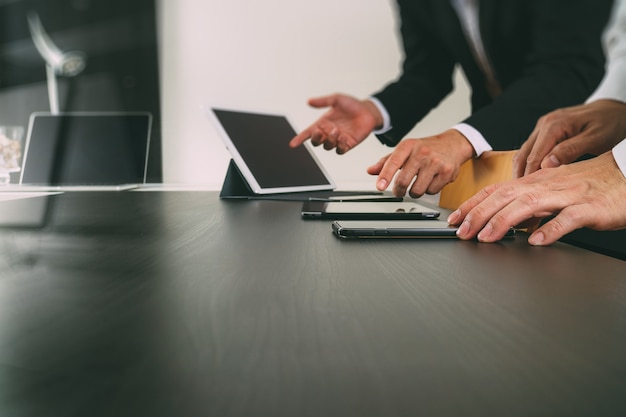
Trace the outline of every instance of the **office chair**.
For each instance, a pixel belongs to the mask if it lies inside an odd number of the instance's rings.
[[[483,153],[480,158],[469,160],[462,165],[456,180],[443,188],[440,194],[439,206],[446,209],[455,210],[464,202],[486,186],[492,184],[506,181],[512,179],[513,175],[513,157],[517,151],[491,151]]]

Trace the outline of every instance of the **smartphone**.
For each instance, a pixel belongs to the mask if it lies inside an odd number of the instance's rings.
[[[458,227],[449,225],[446,221],[440,220],[421,220],[419,221],[334,221],[332,224],[333,233],[338,237],[344,239],[379,238],[458,238],[456,234]],[[513,237],[516,231],[511,228],[504,237]]]
[[[404,200],[402,197],[398,197],[389,195],[346,195],[344,196],[331,196],[319,198],[317,197],[310,197],[309,200],[311,201],[334,202],[346,202],[350,201],[361,202],[374,202],[378,201],[393,202],[400,202]]]
[[[343,219],[362,220],[406,220],[433,219],[439,216],[439,211],[432,209],[414,202],[357,202],[351,201],[337,202],[307,201],[302,205],[301,216],[304,219],[326,219],[339,220]]]

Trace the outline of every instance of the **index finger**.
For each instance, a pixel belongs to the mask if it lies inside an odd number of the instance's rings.
[[[410,153],[410,149],[405,149],[400,147],[382,160],[379,163],[384,161],[377,178],[377,187],[379,190],[384,189],[390,184],[395,175],[405,164]]]
[[[466,217],[472,210],[496,191],[499,186],[498,184],[494,184],[486,187],[482,189],[459,206],[456,211],[450,214],[448,218],[448,222],[453,225],[460,225]]]
[[[289,143],[290,148],[295,148],[301,145],[307,140],[311,137],[311,132],[309,128],[308,128],[297,134],[294,138],[293,137]]]
[[[536,142],[537,137],[538,133],[538,127],[535,127],[528,139],[522,145],[515,155],[513,162],[513,172],[515,179],[523,176],[526,169],[527,159],[530,151]]]
[[[533,147],[527,157],[527,163],[524,175],[528,175],[540,169],[541,163],[548,153],[554,148],[556,144],[563,140],[568,139],[562,126],[558,123],[550,124],[539,131]]]

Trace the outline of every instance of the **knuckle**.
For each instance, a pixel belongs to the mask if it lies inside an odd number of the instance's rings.
[[[582,180],[573,185],[568,182],[566,178],[559,177],[555,178],[555,182],[561,189],[565,189],[569,187],[573,189],[576,194],[582,196],[588,195],[590,191],[594,188],[593,184],[587,179]]]
[[[493,215],[491,219],[489,220],[492,225],[494,229],[498,230],[502,228],[508,228],[514,226],[510,220],[501,212],[497,212],[497,213]]]
[[[449,163],[445,163],[441,168],[439,172],[440,172],[441,177],[442,176],[447,180],[448,180],[454,177],[455,172],[455,168],[453,164]]]
[[[432,149],[428,146],[418,146],[415,153],[420,157],[423,158],[429,158],[431,157],[433,153]]]
[[[536,151],[535,152],[534,150],[530,152],[526,158],[526,164],[529,165],[534,165],[532,166],[539,164],[542,158],[538,155]]]
[[[480,204],[470,210],[465,217],[466,221],[473,225],[480,225],[485,224],[490,217],[483,206]]]
[[[394,194],[398,196],[402,196],[406,195],[407,191],[407,186],[400,183],[396,182],[394,186]]]
[[[561,236],[567,233],[566,220],[562,211],[561,214],[555,217],[550,221],[544,225],[544,230],[551,235],[556,235]]]
[[[497,198],[502,200],[509,201],[515,198],[518,193],[518,189],[513,185],[503,185],[499,187],[495,184],[493,184],[485,188],[487,195],[496,194]]]
[[[396,148],[398,152],[405,152],[411,149],[414,145],[413,146],[413,141],[404,139],[406,140],[403,140],[398,144]]]
[[[408,177],[408,175],[397,175],[394,181],[396,188],[401,188],[406,189],[410,183],[412,179],[412,177]]]
[[[494,193],[498,190],[504,187],[500,184],[495,183],[485,186],[481,191],[485,196],[486,197]]]
[[[480,222],[481,221],[486,220],[489,216],[487,211],[483,205],[478,205],[472,209],[468,214],[466,218],[473,222],[477,220]]]
[[[409,190],[409,195],[414,198],[421,197],[425,192],[426,191],[423,185],[418,184],[418,183],[419,182],[415,181]]]
[[[583,224],[586,218],[586,213],[580,208],[582,207],[575,205],[577,206],[569,206],[565,208],[561,211],[560,215],[555,218],[555,223],[560,227],[559,231],[564,230],[566,225],[571,223],[578,224]]]
[[[541,117],[540,120],[543,124],[550,125],[556,123],[558,123],[562,118],[564,114],[564,110],[562,109],[557,109]]]
[[[414,188],[412,188],[409,192],[409,196],[413,198],[418,198],[422,196],[423,194],[419,192],[419,191]]]
[[[589,226],[593,227],[592,219],[594,218],[593,213],[586,209],[586,205],[572,205],[564,208],[549,222],[545,226],[549,227],[550,232],[555,235],[562,236],[570,232],[571,231],[582,227]]]
[[[519,198],[519,199],[522,204],[532,209],[540,205],[542,199],[538,193],[534,192],[529,192],[524,194]]]
[[[541,193],[533,192],[528,192],[521,195],[518,199],[519,204],[524,208],[520,209],[529,216],[541,217],[542,213],[545,213],[545,209],[543,206],[543,199]]]
[[[404,159],[396,153],[394,152],[387,158],[386,165],[390,166],[395,168],[403,165]]]
[[[561,156],[565,156],[574,157],[579,156],[579,147],[576,142],[571,140],[561,142],[558,146],[559,147],[553,151]]]

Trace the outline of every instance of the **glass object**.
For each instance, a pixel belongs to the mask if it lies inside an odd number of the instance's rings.
[[[0,185],[10,184],[10,173],[20,171],[20,164],[22,152],[22,144],[24,133],[24,128],[21,126],[0,126]]]

